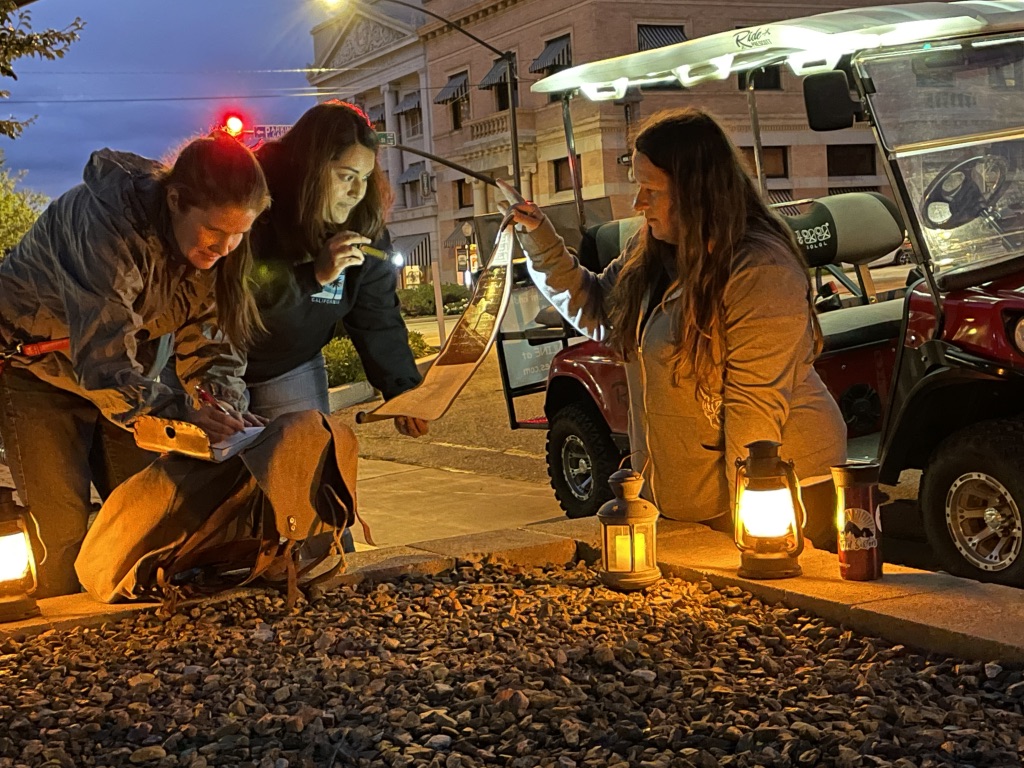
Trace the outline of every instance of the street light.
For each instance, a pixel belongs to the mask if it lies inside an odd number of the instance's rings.
[[[462,34],[493,53],[505,62],[507,76],[506,83],[509,105],[509,127],[513,172],[514,186],[521,191],[521,171],[516,111],[517,79],[514,53],[510,51],[502,51],[461,27],[449,19],[421,6],[401,0],[380,0],[422,13],[444,23],[453,30]],[[339,6],[344,0],[322,0],[328,7]]]

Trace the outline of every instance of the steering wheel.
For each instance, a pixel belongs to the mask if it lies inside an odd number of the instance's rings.
[[[986,153],[951,163],[941,170],[925,191],[921,211],[922,218],[930,228],[950,230],[960,227],[981,216],[995,204],[1005,192],[1009,175],[1007,162],[1002,156]],[[946,218],[933,218],[931,208],[938,204],[945,204],[949,214]],[[991,180],[991,172],[995,170],[995,181]]]

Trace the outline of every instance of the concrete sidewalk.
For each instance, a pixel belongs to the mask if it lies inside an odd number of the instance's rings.
[[[785,580],[756,582],[737,576],[739,557],[730,537],[699,525],[660,521],[658,532],[658,560],[666,576],[709,581],[717,587],[737,586],[769,602],[781,602],[862,632],[945,656],[1024,663],[1024,603],[1021,591],[887,564],[883,580],[864,583],[842,581],[834,554],[808,549],[800,558],[804,576]],[[456,559],[490,559],[528,566],[569,563],[581,559],[593,563],[599,558],[599,525],[596,519],[564,520],[548,487],[482,475],[425,468],[388,462],[361,461],[359,495],[361,513],[371,525],[376,545],[349,556],[349,571],[338,578],[334,586],[370,580],[394,579],[410,573],[436,574],[454,567]],[[42,618],[0,626],[0,639],[9,634],[34,634],[50,629],[99,624],[155,607],[151,605],[100,606],[84,594],[41,601]]]

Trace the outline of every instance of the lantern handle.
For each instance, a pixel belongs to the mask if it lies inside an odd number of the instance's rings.
[[[623,456],[618,465],[618,469],[623,469],[626,461],[631,460],[633,456],[639,454],[641,451],[633,451]],[[640,475],[643,477],[650,463],[650,454],[648,453],[643,467],[640,471]]]
[[[791,460],[782,460],[781,462],[785,469],[786,474],[790,487],[795,506],[799,509],[801,518],[796,532],[797,543],[797,547],[793,554],[798,557],[803,552],[805,539],[804,538],[803,531],[807,523],[807,514],[805,506],[803,502],[801,488],[795,472],[795,462]]]
[[[29,508],[26,507],[26,516],[31,519],[36,531],[36,538],[43,550],[43,557],[36,565],[37,568],[45,563],[48,558],[48,550],[42,538],[39,524],[37,519],[32,513]]]

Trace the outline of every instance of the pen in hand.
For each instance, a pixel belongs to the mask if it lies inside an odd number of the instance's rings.
[[[217,409],[222,413],[229,416],[233,415],[219,402],[200,384],[196,384],[195,389],[198,397],[204,404],[209,405]]]

